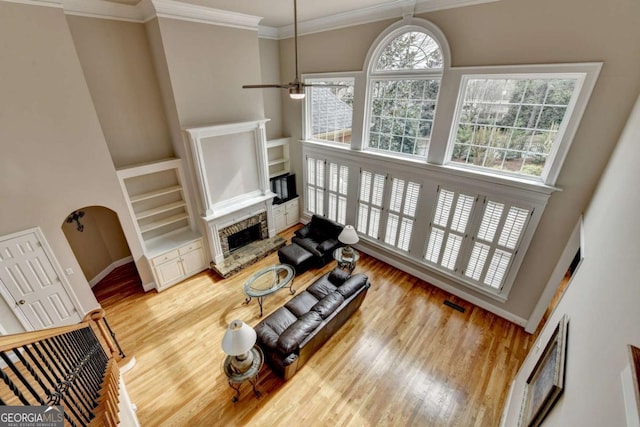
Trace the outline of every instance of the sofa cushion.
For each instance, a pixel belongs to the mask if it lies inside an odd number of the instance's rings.
[[[344,297],[338,292],[333,292],[322,299],[315,304],[310,310],[316,312],[320,315],[322,319],[325,319],[337,309],[344,301]]]
[[[287,354],[296,351],[298,348],[300,343],[313,331],[319,326],[322,321],[321,317],[316,311],[311,311],[303,315],[281,334],[278,340],[277,345],[278,350],[283,354]]]
[[[314,295],[318,299],[320,300],[337,290],[337,287],[330,282],[327,277],[328,273],[319,279],[314,283],[307,288],[306,291]]]
[[[281,307],[266,318],[259,323],[264,324],[272,329],[276,334],[280,335],[296,321],[297,317],[286,308],[285,307]]]
[[[319,251],[325,253],[328,251],[332,250],[334,248],[338,245],[339,245],[339,241],[338,240],[333,238],[329,238],[329,239],[323,241],[317,245],[318,252]]]
[[[339,268],[335,268],[334,270],[329,273],[328,280],[333,284],[336,286],[340,286],[350,277],[349,273]]]
[[[345,299],[349,298],[352,295],[359,289],[366,285],[368,278],[365,274],[355,274],[348,279],[336,290],[343,295]]]
[[[318,303],[318,299],[309,292],[304,291],[289,301],[285,306],[287,309],[297,317],[299,317],[308,312],[312,307]]]

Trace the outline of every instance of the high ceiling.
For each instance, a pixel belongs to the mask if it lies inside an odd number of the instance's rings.
[[[265,18],[259,24],[272,27],[281,27],[293,23],[293,0],[177,0],[182,2],[224,10],[257,16]],[[388,4],[408,3],[406,1],[396,0],[298,0],[298,17],[300,22],[367,8]],[[134,5],[141,0],[104,0],[118,3]]]

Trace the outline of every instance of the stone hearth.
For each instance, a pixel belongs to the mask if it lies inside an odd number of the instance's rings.
[[[286,240],[278,236],[273,237],[252,242],[237,250],[225,257],[224,261],[217,263],[211,262],[211,268],[224,278],[227,278],[238,272],[243,268],[252,264],[278,250],[286,244]]]

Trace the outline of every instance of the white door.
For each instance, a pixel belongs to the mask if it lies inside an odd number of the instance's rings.
[[[73,303],[69,294],[65,288],[52,259],[45,250],[46,243],[42,234],[38,229],[34,229],[0,238],[0,292],[14,312],[23,323],[28,323],[33,330],[78,323],[82,320]]]

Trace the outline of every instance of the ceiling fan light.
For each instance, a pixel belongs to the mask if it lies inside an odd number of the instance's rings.
[[[291,99],[300,100],[305,98],[305,93],[303,88],[299,87],[293,87],[289,89],[289,94]]]

